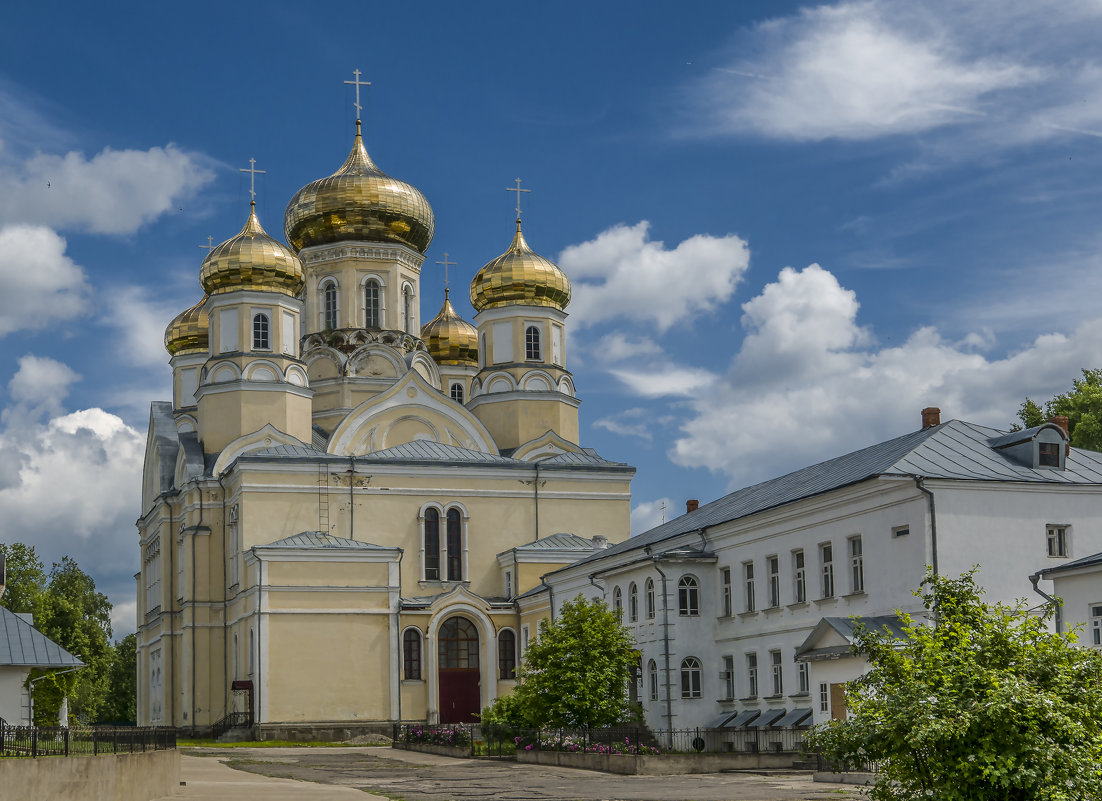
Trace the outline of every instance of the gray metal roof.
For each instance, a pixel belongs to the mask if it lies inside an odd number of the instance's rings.
[[[582,561],[590,562],[659,543],[670,538],[748,516],[883,475],[914,476],[939,479],[1067,484],[1102,484],[1102,454],[1073,448],[1065,461],[1065,469],[1035,469],[1019,464],[990,444],[1006,432],[953,419],[938,426],[919,430],[738,490],[652,529],[632,537]]]
[[[256,549],[281,549],[285,548],[304,549],[342,549],[365,550],[392,550],[382,546],[360,541],[337,537],[318,531],[306,531],[276,541],[268,544],[255,546]]]
[[[812,714],[812,708],[797,708],[790,711],[782,718],[773,724],[774,727],[793,727],[803,724]]]
[[[514,600],[535,596],[549,591],[550,587],[545,583],[542,582],[529,590],[521,594],[516,596]]]
[[[314,449],[325,452],[327,448],[330,434],[319,426],[314,424],[311,430],[311,445]]]
[[[302,445],[281,444],[262,449],[244,453],[238,458],[247,459],[256,457],[265,458],[277,457],[282,458],[291,457],[339,459],[343,457],[337,457],[315,448]]]
[[[511,550],[527,552],[545,550],[572,550],[591,551],[597,547],[592,540],[570,533],[561,532],[546,536],[532,542],[521,545]]]
[[[756,718],[747,724],[747,728],[764,728],[776,725],[776,721],[785,715],[785,709],[766,709]]]
[[[46,668],[63,668],[84,666],[83,662],[33,627],[33,625],[5,607],[0,607],[0,665]]]
[[[1045,578],[1053,574],[1085,567],[1102,566],[1102,553],[1096,553],[1058,566],[1046,569],[1040,572]]]
[[[627,463],[610,461],[601,457],[592,449],[587,448],[580,452],[565,452],[539,461],[540,466],[583,467],[591,467],[595,466],[608,467],[631,468]]]
[[[523,463],[500,455],[481,452],[452,445],[446,445],[433,441],[417,440],[357,457],[357,461],[396,461],[472,463],[518,465]]]
[[[167,492],[173,488],[176,458],[180,445],[178,434],[172,411],[173,408],[171,402],[153,401],[151,405],[151,417],[150,436],[159,441],[159,464],[155,466],[158,472],[159,492]]]
[[[742,728],[759,716],[759,710],[744,710],[732,716],[726,723],[722,724],[723,728]]]

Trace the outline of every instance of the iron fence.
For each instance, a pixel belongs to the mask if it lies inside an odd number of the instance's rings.
[[[61,727],[15,726],[0,723],[0,757],[29,757],[91,755],[141,752],[155,750],[169,750],[176,748],[176,733],[174,729],[158,727]]]

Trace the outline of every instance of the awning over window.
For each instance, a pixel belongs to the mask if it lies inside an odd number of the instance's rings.
[[[790,711],[774,724],[775,727],[789,727],[801,725],[813,714],[811,708],[798,708]]]
[[[247,690],[251,691],[253,688],[253,682],[250,680],[234,680],[231,685],[231,689],[235,691]]]
[[[748,726],[752,728],[765,728],[774,725],[775,722],[785,714],[785,710],[781,709],[769,709],[763,713]]]
[[[724,712],[716,718],[708,723],[704,728],[714,729],[723,727],[725,723],[740,713],[730,712]]]
[[[740,728],[744,727],[760,714],[757,710],[745,710],[740,712],[726,723],[723,724],[723,728]]]

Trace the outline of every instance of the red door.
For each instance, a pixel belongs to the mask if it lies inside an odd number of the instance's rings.
[[[441,723],[475,722],[480,709],[481,697],[479,675],[479,643],[477,629],[471,621],[461,617],[452,617],[445,621],[440,630],[438,637],[439,710]]]

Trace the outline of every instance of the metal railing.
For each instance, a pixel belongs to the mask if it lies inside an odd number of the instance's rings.
[[[0,757],[20,757],[67,756],[129,753],[159,750],[176,749],[176,732],[173,728],[150,727],[63,727],[11,726],[0,722]]]
[[[251,726],[252,722],[252,717],[250,713],[246,711],[239,711],[235,712],[231,712],[212,725],[211,735],[213,739],[217,739],[227,732],[234,728]]]

